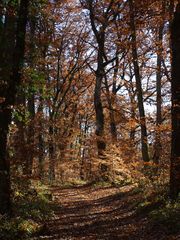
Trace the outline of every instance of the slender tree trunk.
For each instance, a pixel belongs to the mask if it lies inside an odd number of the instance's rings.
[[[29,83],[28,90],[28,113],[29,111],[30,120],[29,124],[27,128],[27,143],[29,148],[28,149],[28,155],[26,159],[26,171],[29,176],[32,175],[32,171],[34,154],[34,136],[35,132],[34,127],[35,107],[35,102],[33,89],[34,87],[33,79],[31,79]],[[29,22],[30,26],[30,37],[29,56],[29,65],[33,72],[35,66],[34,62],[35,46],[35,20],[32,16]]]
[[[148,162],[149,160],[148,146],[147,133],[146,122],[144,106],[143,99],[143,95],[141,79],[140,71],[138,61],[137,47],[136,32],[135,22],[134,11],[134,7],[133,0],[129,0],[130,12],[130,24],[132,39],[132,52],[134,71],[135,75],[137,92],[138,104],[140,118],[141,136],[142,157],[144,162]]]
[[[10,111],[6,111],[1,104],[0,115],[0,214],[9,214],[11,210],[10,195],[10,165],[8,160],[7,151],[7,143],[8,127],[11,120],[11,116]]]
[[[10,165],[8,157],[7,148],[7,143],[8,131],[9,125],[11,121],[11,109],[6,108],[8,107],[7,98],[7,89],[9,85],[10,79],[10,75],[12,71],[13,57],[14,46],[15,30],[15,17],[9,14],[10,11],[14,11],[11,6],[7,7],[7,12],[5,18],[5,22],[3,27],[1,30],[1,39],[0,49],[2,56],[0,63],[0,214],[11,213],[10,194]]]
[[[97,64],[96,77],[96,81],[94,93],[94,102],[96,117],[96,131],[97,141],[98,155],[101,156],[105,150],[106,148],[106,144],[104,138],[104,118],[103,107],[101,98],[102,86],[102,82],[105,75],[104,64],[103,58],[104,50],[104,35],[103,28],[101,32],[100,30],[100,35],[97,39],[98,45],[98,51]]]
[[[104,64],[105,51],[104,50],[105,38],[105,34],[106,24],[102,24],[102,26],[98,29],[97,29],[95,17],[94,12],[95,9],[93,7],[92,1],[87,1],[89,6],[90,16],[91,26],[97,42],[98,46],[97,67],[95,74],[96,76],[96,80],[94,94],[94,102],[96,117],[96,133],[97,141],[98,155],[101,156],[105,150],[106,148],[106,143],[104,139],[104,118],[103,107],[101,98],[102,86],[102,82],[105,75]]]
[[[110,126],[110,130],[112,138],[112,141],[115,142],[117,141],[117,131],[115,119],[114,113],[113,104],[115,98],[115,94],[113,92],[113,96],[111,98],[109,88],[106,76],[105,77],[105,83],[106,93],[108,105],[109,110]]]
[[[86,156],[86,152],[87,150],[85,144],[85,139],[88,133],[88,117],[86,117],[84,121],[84,127],[81,127],[81,129],[82,133],[81,133],[83,140],[83,148],[81,145],[82,152],[81,150],[81,154],[80,158],[81,156],[80,171],[80,176],[81,180],[85,180],[87,175],[86,166],[87,165],[86,160],[87,162]]]
[[[133,145],[135,141],[136,127],[132,126],[130,132],[130,139],[132,143]],[[135,119],[136,115],[134,107],[134,102],[132,99],[133,102],[131,102],[131,119]]]
[[[2,3],[0,3],[0,44],[2,44],[1,40],[2,40],[3,29],[4,27],[3,18],[3,14],[4,4]],[[1,50],[1,46],[0,48]]]
[[[40,99],[40,104],[38,108],[38,112],[40,115],[39,125],[38,142],[39,149],[38,156],[38,173],[41,180],[43,180],[44,176],[44,169],[45,153],[45,147],[44,134],[43,117],[43,109],[42,96]]]
[[[45,161],[44,156],[45,158],[44,153],[44,144],[45,146],[44,142],[43,133],[40,133],[39,136],[39,157],[38,155],[39,159],[39,164],[38,168],[39,174],[40,179],[43,180],[44,176],[44,159]]]
[[[156,83],[156,87],[157,95],[156,100],[157,104],[156,119],[156,127],[157,127],[155,135],[155,146],[154,150],[153,161],[157,164],[158,164],[160,159],[162,146],[161,145],[161,130],[158,128],[161,126],[162,120],[162,111],[161,113],[162,105],[161,86],[161,81],[162,75],[161,71],[163,70],[161,68],[163,56],[162,55],[163,48],[162,43],[163,39],[163,35],[164,21],[159,28],[158,31],[158,40],[157,59],[157,64]]]
[[[49,142],[49,181],[51,182],[55,180],[55,150],[54,135],[54,128],[55,127],[51,126],[49,128],[50,141]]]
[[[20,88],[19,88],[17,92],[16,101],[15,99],[15,104],[17,107],[20,106],[20,111],[18,112],[18,116],[14,121],[17,128],[18,129],[16,138],[15,143],[16,141],[15,149],[15,153],[20,162],[21,167],[22,165],[23,174],[26,175],[27,175],[27,169],[26,158],[24,158],[24,152],[28,150],[27,148],[26,135],[27,137],[26,130],[25,122],[26,108],[26,100],[25,93],[24,89]]]
[[[130,102],[130,116],[133,121],[135,121],[136,117],[136,113],[137,107],[135,96],[136,98],[136,92],[134,86],[133,80],[133,76],[131,66],[130,67],[130,75],[128,91]],[[130,128],[130,141],[132,144],[133,146],[135,143],[135,139],[136,129],[136,125],[133,124]]]
[[[97,138],[98,156],[103,155],[104,150],[106,149],[106,145],[104,139],[103,140],[104,130],[104,116],[102,103],[101,98],[101,93],[102,81],[104,76],[103,59],[101,55],[101,53],[99,53],[98,60],[98,67],[96,73],[96,82],[94,94],[94,103],[96,115],[96,134]]]
[[[172,131],[171,152],[171,162],[170,183],[170,195],[172,199],[176,199],[178,196],[180,192],[180,145],[179,147],[180,141],[180,27],[179,29],[180,23],[180,3],[176,6],[176,10],[172,24],[171,34],[172,52],[172,89],[171,87],[172,95]]]
[[[116,96],[118,89],[116,85],[117,81],[117,77],[119,64],[118,53],[118,48],[116,51],[116,56],[117,58],[115,64],[113,78],[112,95],[111,97],[110,92],[107,79],[106,75],[105,77],[105,84],[107,99],[109,111],[110,125],[110,130],[112,138],[112,141],[115,142],[117,141],[117,128],[116,124],[114,111],[113,107],[116,97]]]
[[[6,95],[1,95],[5,98],[1,100],[0,105],[0,214],[6,214],[11,211],[10,202],[10,165],[8,161],[7,152],[7,140],[9,128],[9,125],[11,121],[12,106],[13,106],[15,102],[15,98],[19,84],[20,84],[21,74],[20,70],[22,69],[23,63],[24,54],[25,46],[25,39],[26,27],[28,11],[28,7],[29,1],[27,0],[21,0],[18,19],[16,37],[16,44],[14,50],[12,69],[12,73],[6,83],[8,87],[7,88]],[[3,86],[4,80],[5,79],[1,79],[1,85]]]
[[[12,7],[8,7],[3,28],[1,29],[0,48],[1,55],[0,66],[0,214],[8,214],[11,212],[10,193],[10,165],[8,157],[7,148],[7,143],[8,131],[9,125],[11,121],[11,110],[8,106],[7,97],[8,97],[7,90],[10,80],[10,75],[12,71],[13,57],[12,53],[14,49],[15,27],[15,16],[10,16],[9,11],[13,11]]]
[[[45,138],[46,138],[44,122],[44,115],[43,111],[45,107],[43,101],[44,101],[43,90],[44,85],[42,85],[39,90],[39,101],[38,114],[40,115],[39,124],[38,143],[39,148],[38,159],[38,173],[41,180],[43,180],[45,176],[45,151],[46,147]],[[47,79],[49,85],[49,77],[48,70],[46,64],[44,63],[40,69],[40,71],[44,73],[44,78]],[[48,49],[48,46],[43,46],[42,55],[44,62],[46,62],[46,58]]]
[[[33,95],[28,98],[28,111],[30,114],[30,119],[31,119],[27,129],[27,136],[28,152],[28,156],[26,158],[26,171],[27,175],[31,176],[32,174],[33,163],[34,153],[34,133],[35,135],[34,129],[34,125],[35,110],[34,95],[32,94]]]

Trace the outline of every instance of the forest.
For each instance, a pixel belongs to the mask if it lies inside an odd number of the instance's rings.
[[[142,240],[180,240],[180,0],[0,0],[0,240],[50,239],[55,240],[61,239]]]

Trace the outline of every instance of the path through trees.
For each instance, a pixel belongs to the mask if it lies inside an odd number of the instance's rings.
[[[150,224],[147,216],[147,212],[139,213],[135,210],[137,205],[140,200],[140,195],[134,191],[133,185],[120,188],[114,187],[102,187],[88,186],[69,188],[61,189],[58,187],[53,188],[52,190],[54,202],[56,202],[55,216],[49,222],[45,223],[45,229],[41,236],[32,239],[35,240],[39,239],[68,240],[68,239],[75,240],[79,240],[84,239],[89,240],[100,239],[104,240],[108,239],[110,240],[114,239],[129,240],[139,240],[143,239],[150,240],[168,240],[179,239],[180,235],[176,236],[167,235],[165,227],[164,229],[159,226],[154,226]]]

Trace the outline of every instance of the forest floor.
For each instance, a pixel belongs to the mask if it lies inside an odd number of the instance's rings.
[[[63,188],[56,187],[52,188],[53,200],[56,206],[53,218],[46,222],[44,229],[40,236],[34,238],[32,239],[57,240],[83,240],[81,239],[90,240],[94,240],[98,239],[107,240],[115,239],[126,240],[176,240],[180,239],[180,235],[168,235],[166,228],[160,225],[152,224],[149,220],[147,211],[139,212],[135,209],[140,200],[140,195],[135,191],[133,186],[127,186],[119,188],[115,187],[82,186],[80,187]]]

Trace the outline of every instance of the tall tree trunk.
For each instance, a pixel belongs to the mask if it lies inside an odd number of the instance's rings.
[[[102,82],[105,75],[104,62],[105,50],[104,52],[105,36],[105,30],[107,26],[105,26],[105,24],[101,26],[99,30],[97,28],[95,22],[94,10],[91,1],[88,1],[89,7],[91,24],[94,35],[95,35],[98,46],[97,67],[96,71],[95,72],[96,77],[96,81],[94,93],[94,102],[96,117],[96,131],[97,141],[98,155],[101,156],[105,150],[106,148],[106,144],[104,138],[104,116],[102,102],[101,98],[102,86]]]
[[[131,120],[135,121],[136,119],[136,112],[137,108],[136,99],[135,100],[136,96],[136,90],[134,86],[133,79],[133,75],[131,67],[131,65],[129,65],[130,74],[129,78],[130,78],[128,81],[129,84],[128,88],[127,88],[130,101],[130,116]],[[130,127],[130,141],[132,145],[135,145],[136,126],[136,124],[132,124]]]
[[[26,174],[30,176],[32,175],[33,162],[34,154],[34,133],[35,135],[34,126],[35,108],[34,98],[34,94],[28,98],[28,111],[30,115],[30,119],[31,119],[27,129],[27,136],[28,152],[28,156],[26,158]]]
[[[140,118],[141,136],[141,143],[142,157],[144,162],[148,162],[149,161],[148,144],[147,133],[146,122],[144,106],[143,99],[143,95],[141,79],[140,71],[138,61],[137,47],[136,30],[135,22],[134,9],[134,5],[133,0],[129,0],[130,14],[130,24],[132,40],[132,52],[134,71],[135,75],[137,92],[138,104]]]
[[[29,124],[27,128],[27,137],[28,151],[28,155],[26,158],[26,171],[27,175],[31,176],[32,175],[32,171],[34,154],[34,136],[35,132],[34,127],[35,107],[34,89],[33,91],[34,86],[33,79],[31,79],[29,83],[28,90],[28,103],[27,105],[30,118],[30,120]],[[35,50],[35,28],[36,22],[34,17],[32,16],[29,22],[30,26],[30,37],[29,56],[29,65],[32,71],[34,70],[35,64],[34,60]]]
[[[21,0],[18,18],[16,37],[16,44],[14,49],[12,69],[12,73],[9,78],[6,82],[7,86],[6,92],[5,90],[6,95],[2,95],[3,97],[0,102],[0,214],[6,214],[11,211],[10,202],[10,165],[8,161],[7,152],[7,140],[9,128],[9,125],[11,121],[12,106],[13,106],[15,102],[15,98],[20,81],[21,77],[21,71],[23,64],[24,53],[25,47],[25,39],[26,27],[28,11],[28,7],[29,1],[27,0]],[[1,85],[3,86],[4,80],[5,79],[1,79]],[[6,40],[9,41],[8,37]]]
[[[117,140],[117,130],[116,126],[115,117],[114,113],[113,104],[115,97],[116,92],[115,94],[114,92],[112,97],[110,96],[110,92],[107,79],[105,75],[105,85],[106,91],[107,101],[109,110],[110,126],[110,130],[113,143],[114,142],[118,141]]]
[[[38,157],[39,161],[38,168],[38,173],[40,180],[43,180],[44,178],[44,163],[45,159],[44,148],[45,143],[44,145],[44,139],[42,133],[40,133],[39,136],[39,145],[38,143],[39,147],[39,153]]]
[[[40,115],[39,125],[38,142],[39,149],[38,158],[38,174],[41,180],[43,180],[44,176],[44,170],[45,154],[45,149],[44,132],[43,115],[43,105],[42,100],[43,100],[41,96],[40,101],[40,106],[39,104],[38,112],[41,116]]]
[[[13,12],[15,11],[11,6],[7,6],[7,12],[5,18],[5,22],[3,28],[1,32],[0,52],[2,57],[0,63],[0,214],[11,213],[10,196],[10,165],[8,157],[7,148],[7,144],[8,128],[11,121],[11,109],[7,107],[8,105],[7,101],[8,93],[7,89],[10,83],[10,75],[12,71],[13,57],[12,53],[14,49],[15,27],[15,18],[13,14],[13,16],[8,12]]]
[[[179,29],[180,23],[180,3],[176,6],[176,10],[172,24],[171,34],[172,52],[172,89],[171,87],[172,95],[172,131],[171,152],[171,161],[170,182],[170,195],[172,199],[173,199],[177,198],[179,193],[180,193],[180,149],[179,145],[180,141],[180,27]]]
[[[44,103],[44,96],[43,91],[44,85],[43,82],[39,90],[39,102],[38,113],[40,116],[39,124],[38,143],[39,148],[38,159],[38,173],[41,180],[43,180],[45,176],[45,150],[46,146],[45,139],[46,138],[44,122],[44,114],[43,112],[45,108]],[[46,63],[46,59],[48,48],[48,46],[46,46],[42,45],[42,56],[44,60],[44,62],[41,67],[39,71],[43,72],[45,80],[47,80],[49,85],[49,76],[47,67],[45,63]]]
[[[130,133],[130,139],[133,145],[135,142],[135,138],[136,130],[136,126],[131,126]],[[135,109],[134,104],[135,106],[134,101],[134,99],[131,99],[131,119],[133,119],[133,121],[136,117]]]
[[[53,126],[50,126],[49,129],[49,137],[50,135],[49,144],[49,180],[51,184],[55,179],[55,149],[56,151],[55,147],[54,136],[54,131],[55,131]]]
[[[158,39],[157,58],[157,63],[156,82],[156,90],[157,94],[156,99],[157,106],[156,117],[156,127],[157,127],[155,135],[155,146],[154,150],[153,161],[157,164],[158,164],[160,159],[162,146],[161,145],[161,130],[158,128],[161,126],[162,122],[162,111],[161,113],[162,108],[162,104],[161,87],[162,71],[161,64],[162,66],[163,55],[162,57],[163,51],[163,36],[164,22],[164,18],[163,21],[159,28],[158,29]],[[162,14],[164,15],[164,10]]]
[[[102,81],[104,76],[103,57],[101,52],[99,49],[98,58],[98,66],[96,72],[96,82],[94,94],[94,101],[96,116],[96,134],[97,138],[98,156],[103,155],[103,153],[106,147],[106,144],[103,138],[104,132],[104,116],[102,103],[101,99],[101,95]]]
[[[2,36],[4,25],[3,20],[3,16],[4,4],[2,3],[0,3],[0,44],[3,44],[1,42]]]
[[[117,141],[117,128],[115,118],[115,112],[113,108],[114,103],[116,98],[117,91],[120,89],[116,87],[117,83],[117,77],[119,64],[118,53],[118,49],[117,47],[116,53],[116,57],[117,57],[114,68],[113,80],[112,91],[112,96],[111,96],[108,84],[107,77],[105,74],[105,84],[107,99],[109,111],[110,126],[110,130],[113,143]]]
[[[26,175],[27,173],[26,157],[24,160],[24,151],[27,151],[27,147],[26,136],[27,136],[26,131],[25,121],[26,113],[26,101],[25,92],[23,88],[19,88],[17,92],[17,94],[15,104],[18,108],[19,105],[19,112],[17,109],[18,117],[14,119],[15,125],[16,125],[18,130],[15,142],[16,142],[15,149],[15,153],[20,162],[20,166],[21,165],[23,170],[23,174]]]

